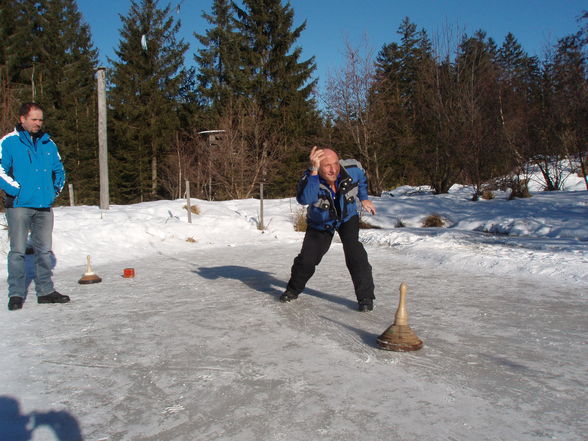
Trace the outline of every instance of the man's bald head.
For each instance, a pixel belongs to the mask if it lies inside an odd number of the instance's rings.
[[[334,184],[336,181],[340,171],[339,156],[333,149],[323,148],[323,156],[321,159],[319,170],[319,175],[329,184]]]
[[[322,150],[324,155],[326,159],[327,157],[332,159],[333,156],[337,158],[338,161],[339,159],[339,155],[333,150],[328,148],[324,148],[320,150]]]

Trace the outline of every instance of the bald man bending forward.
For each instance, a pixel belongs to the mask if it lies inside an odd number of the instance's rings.
[[[358,161],[351,160],[341,161],[336,152],[330,149],[322,149],[315,146],[310,153],[311,168],[307,170],[298,184],[297,201],[303,205],[308,205],[307,214],[307,229],[300,254],[294,260],[286,292],[279,298],[283,303],[297,299],[314,273],[317,266],[329,248],[336,230],[339,234],[344,250],[346,265],[351,275],[358,303],[358,309],[363,312],[372,311],[375,297],[372,271],[365,249],[358,239],[359,229],[359,218],[357,201],[361,202],[362,207],[371,214],[375,214],[376,210],[372,202],[368,200],[366,176]]]

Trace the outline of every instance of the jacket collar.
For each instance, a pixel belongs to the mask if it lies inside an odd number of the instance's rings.
[[[40,130],[36,135],[32,135],[25,130],[19,122],[15,127],[15,129],[18,133],[20,138],[25,141],[29,144],[34,145],[39,141],[45,142],[48,137],[48,134]]]

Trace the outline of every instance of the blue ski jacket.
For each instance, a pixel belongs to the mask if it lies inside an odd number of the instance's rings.
[[[6,207],[50,208],[56,197],[63,188],[65,180],[65,171],[56,145],[47,133],[40,133],[35,142],[27,131],[18,125],[15,130],[0,139],[0,188],[7,194]]]
[[[327,183],[318,175],[311,175],[309,170],[305,171],[304,175],[298,183],[296,200],[303,205],[308,205],[307,212],[307,223],[309,227],[319,230],[337,230],[342,223],[346,222],[352,217],[358,214],[358,201],[368,200],[367,179],[360,162],[353,160],[340,160],[340,174],[336,183],[337,191],[333,192]]]

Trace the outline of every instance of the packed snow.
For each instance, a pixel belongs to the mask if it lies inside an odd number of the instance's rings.
[[[433,195],[427,187],[400,187],[373,199],[379,213],[362,218],[373,227],[359,232],[374,271],[376,307],[372,313],[359,313],[337,236],[304,294],[288,305],[278,302],[304,235],[292,227],[302,208],[291,198],[264,201],[264,229],[260,228],[260,200],[254,199],[218,202],[191,199],[200,211],[189,218],[185,200],[150,202],[101,210],[95,206],[55,207],[54,251],[56,288],[73,299],[67,305],[37,305],[32,284],[22,311],[0,310],[0,440],[72,441],[157,440],[469,440],[585,440],[588,432],[586,394],[588,383],[588,194],[581,179],[571,177],[564,192],[533,192],[532,198],[508,200],[508,193],[496,192],[494,199],[471,201],[472,188],[455,185],[447,195]],[[403,353],[379,350],[375,339],[393,323],[400,282],[408,283],[407,307],[411,329],[425,342],[421,351]],[[87,255],[102,283],[81,286],[78,281],[86,272]],[[422,228],[423,220],[434,213],[446,222],[441,228]],[[6,229],[0,231],[0,252],[4,260],[9,249]],[[0,267],[0,287],[6,292],[6,266]],[[127,267],[135,268],[135,278],[121,277]]]

